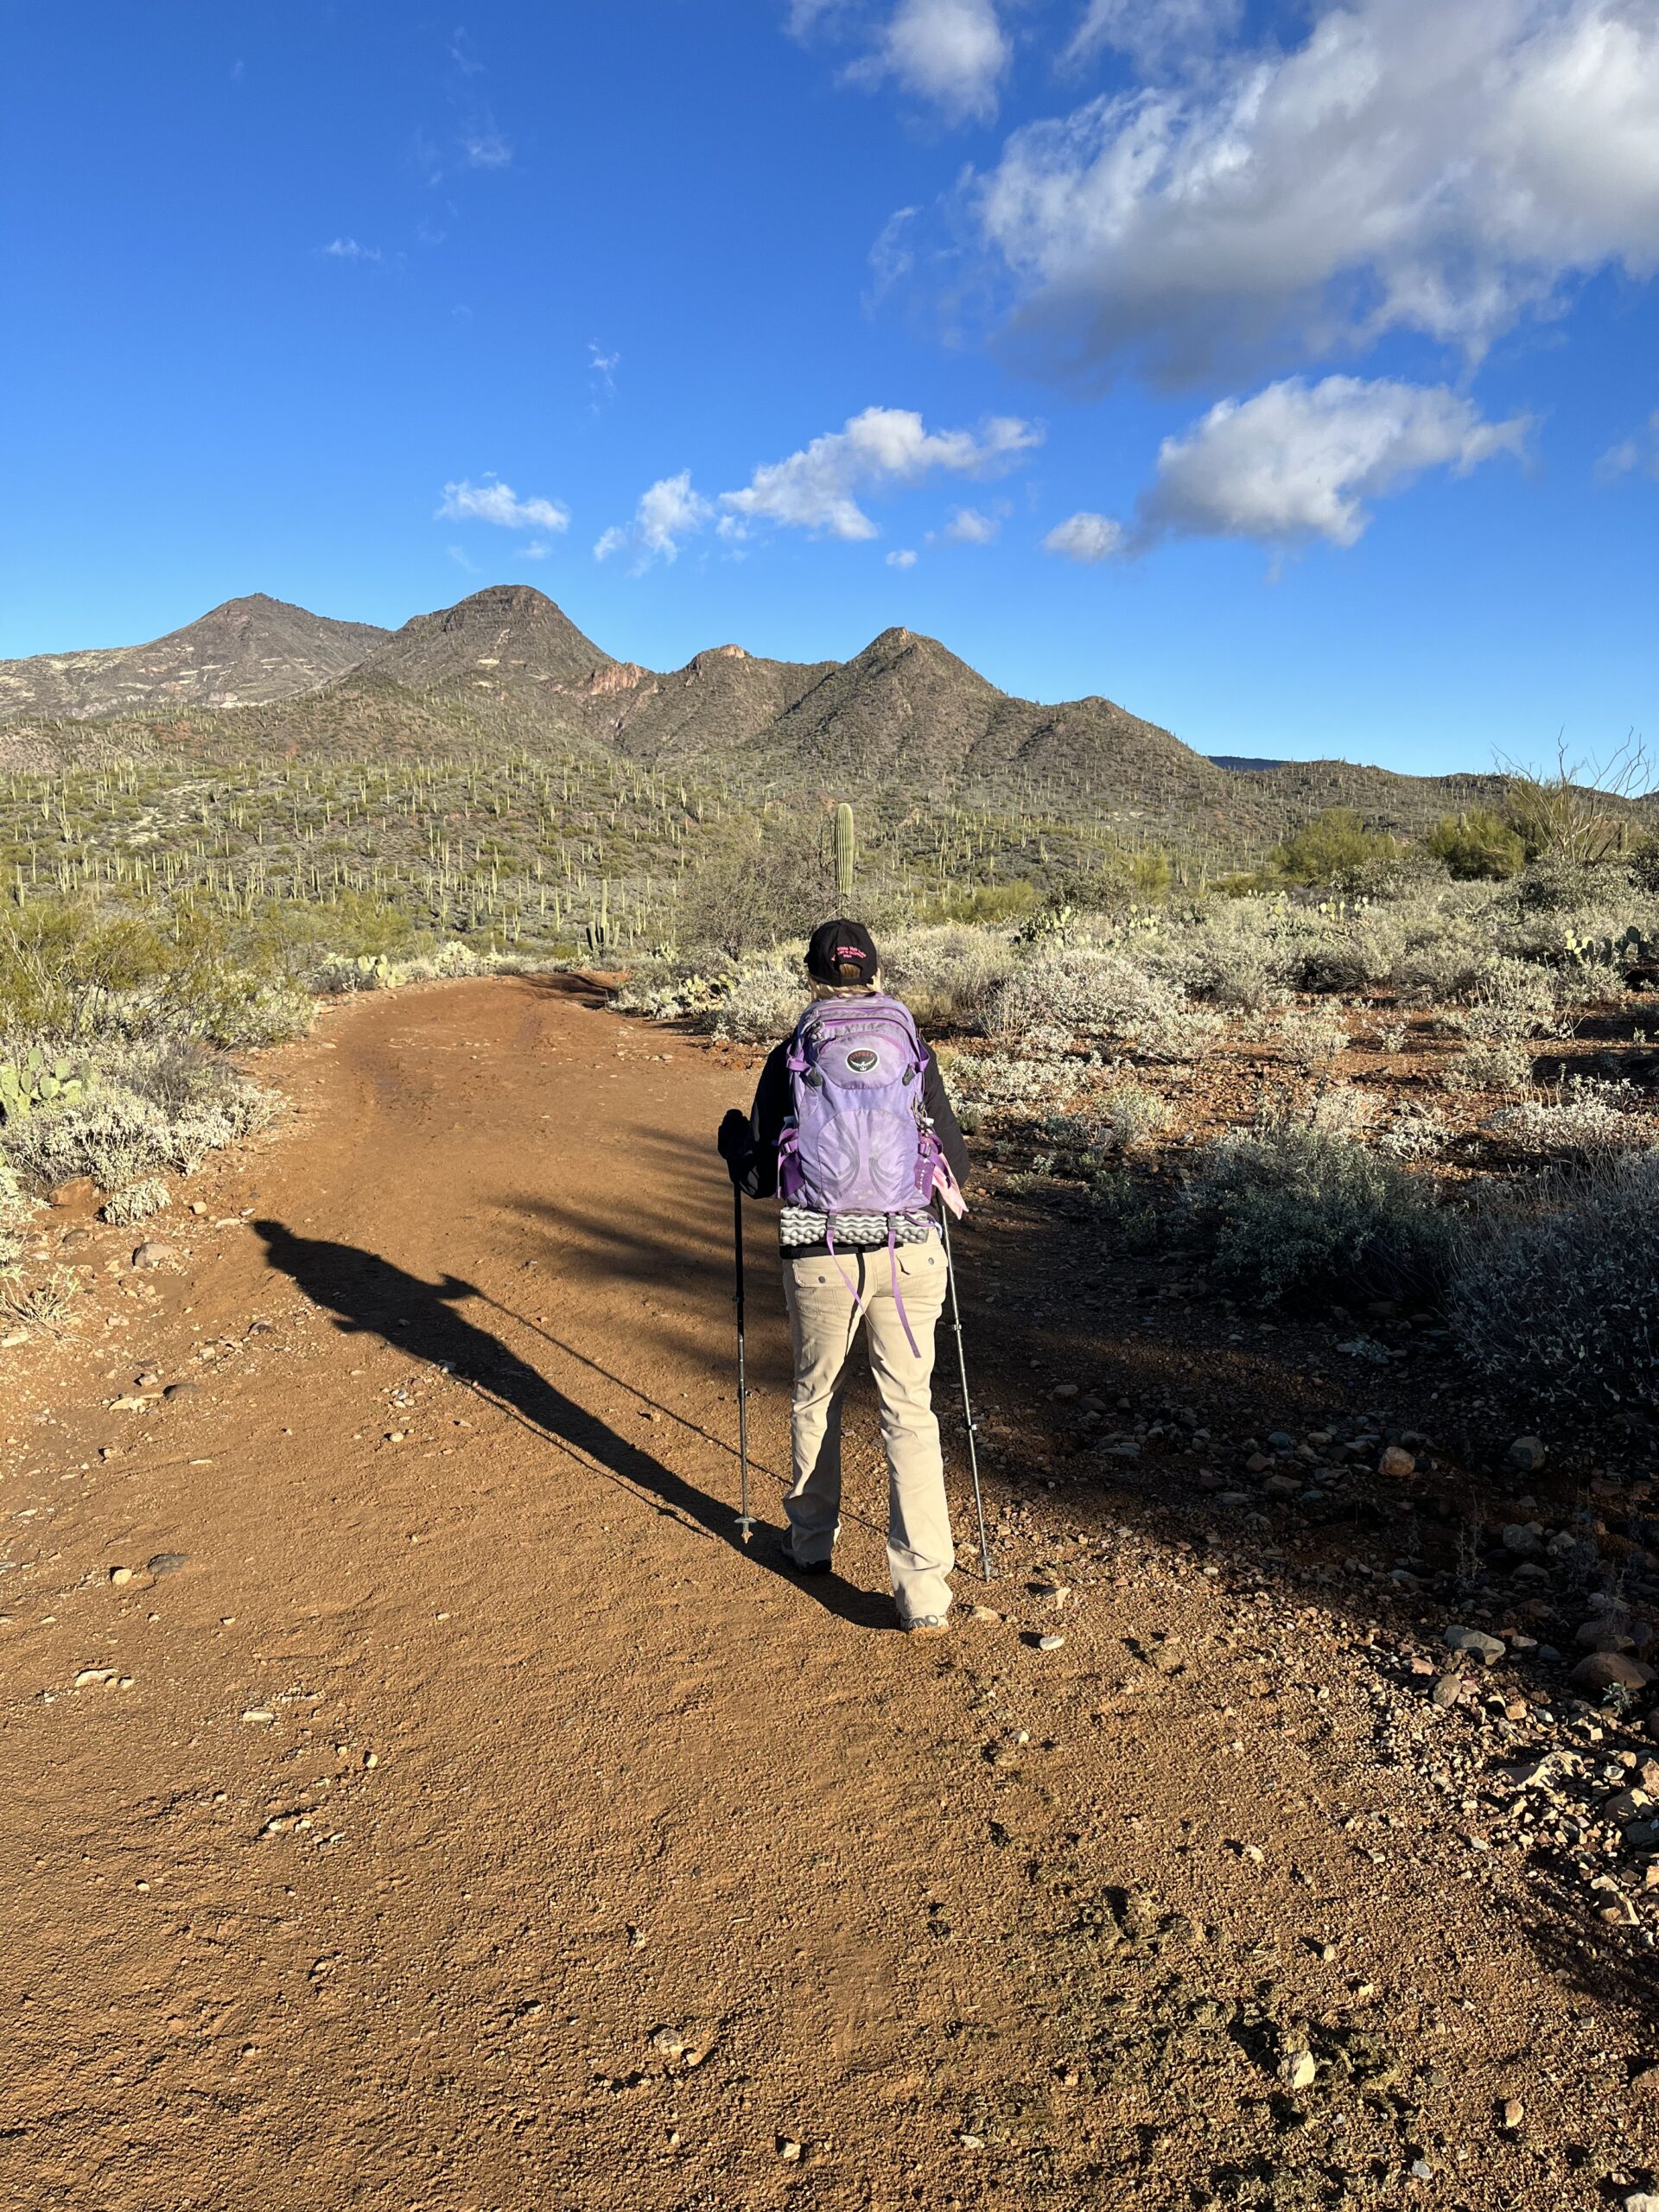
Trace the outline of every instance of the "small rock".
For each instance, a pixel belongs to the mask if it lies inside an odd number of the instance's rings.
[[[1630,2086],[1632,2094],[1645,2100],[1659,2099],[1659,2065],[1646,2067],[1633,2075]]]
[[[162,1552],[150,1556],[146,1564],[147,1572],[155,1579],[160,1579],[180,1571],[187,1563],[188,1555],[172,1552]]]
[[[1594,1694],[1615,1686],[1635,1690],[1645,1688],[1656,1679],[1655,1670],[1643,1662],[1617,1652],[1594,1652],[1573,1667],[1568,1679],[1575,1688]]]
[[[965,1609],[969,1618],[977,1622],[995,1623],[1002,1617],[992,1608],[976,1603],[969,1605]]]
[[[1430,1700],[1433,1705],[1444,1709],[1453,1707],[1460,1701],[1465,1693],[1465,1680],[1459,1674],[1446,1674],[1438,1678],[1430,1694]]]
[[[1523,1558],[1535,1557],[1543,1550],[1543,1540],[1540,1533],[1526,1524],[1507,1524],[1503,1529],[1501,1540],[1504,1548],[1514,1555]]]
[[[81,1205],[92,1205],[97,1201],[99,1195],[98,1186],[89,1176],[71,1179],[54,1188],[49,1194],[48,1203],[54,1209],[65,1209]]]
[[[109,1570],[109,1581],[116,1586],[123,1586],[133,1580],[133,1569],[125,1566],[117,1566]]]
[[[1280,2080],[1291,2090],[1299,2090],[1310,2087],[1317,2077],[1318,2067],[1313,2054],[1305,2049],[1287,2052],[1281,2061],[1278,2070]]]
[[[1519,2099],[1511,2098],[1504,2101],[1501,2112],[1501,2125],[1506,2131],[1514,2132],[1522,2126],[1525,2115],[1524,2105]]]
[[[1480,1658],[1486,1666],[1491,1667],[1507,1656],[1507,1648],[1502,1640],[1484,1631],[1454,1624],[1447,1626],[1443,1632],[1442,1641],[1450,1649]]]
[[[147,1239],[134,1250],[130,1262],[134,1268],[152,1270],[171,1262],[175,1255],[171,1247],[161,1240]]]
[[[1052,1389],[1052,1397],[1057,1401],[1066,1402],[1075,1399],[1080,1395],[1080,1386],[1075,1382],[1064,1382]]]
[[[74,1678],[73,1687],[78,1689],[91,1686],[106,1685],[116,1678],[116,1670],[112,1667],[83,1669]]]
[[[1519,1471],[1534,1472],[1543,1467],[1548,1456],[1547,1446],[1541,1440],[1533,1435],[1526,1435],[1515,1440],[1510,1446],[1507,1455],[1510,1465]]]
[[[1383,1450],[1378,1460],[1377,1470],[1379,1475],[1395,1478],[1406,1477],[1416,1472],[1416,1460],[1414,1455],[1398,1446],[1389,1446]]]
[[[1644,2191],[1637,2191],[1626,2196],[1624,2201],[1624,2212],[1659,2212],[1659,2194]]]
[[[671,2058],[677,2058],[683,2056],[688,2048],[687,2038],[679,2031],[664,2026],[654,2032],[650,2039],[652,2047],[663,2056]]]
[[[269,1725],[273,1723],[276,1718],[275,1712],[270,1708],[246,1708],[240,1713],[240,1719],[244,1724],[257,1725]]]
[[[1295,1449],[1296,1439],[1287,1431],[1280,1430],[1270,1433],[1267,1440],[1269,1448],[1277,1452],[1288,1452]]]
[[[1066,1638],[1061,1634],[1051,1632],[1040,1636],[1037,1640],[1036,1647],[1039,1651],[1049,1652],[1063,1648]]]
[[[803,2154],[803,2146],[799,2141],[785,2137],[779,2137],[777,2140],[777,2153],[779,2158],[786,2162],[795,2162],[799,2160]],[[1655,2212],[1659,2212],[1659,2204],[1656,2204]]]
[[[162,1393],[163,1398],[168,1401],[174,1401],[184,1395],[194,1394],[198,1387],[193,1382],[188,1381],[179,1381],[166,1386]]]

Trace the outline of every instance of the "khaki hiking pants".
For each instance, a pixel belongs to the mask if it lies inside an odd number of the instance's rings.
[[[923,1243],[839,1253],[839,1258],[785,1252],[782,1263],[795,1357],[791,1421],[793,1481],[785,1503],[791,1549],[806,1565],[829,1560],[840,1524],[842,1402],[860,1318],[847,1284],[856,1286],[879,1398],[880,1427],[890,1475],[887,1558],[898,1610],[905,1619],[945,1616],[953,1595],[945,1579],[956,1563],[944,1488],[938,1426],[930,1404],[935,1328],[946,1297],[948,1269],[938,1235]],[[919,1357],[907,1341],[894,1295],[894,1272]]]

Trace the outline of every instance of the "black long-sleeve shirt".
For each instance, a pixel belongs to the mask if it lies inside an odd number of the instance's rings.
[[[777,1154],[785,1122],[792,1109],[792,1095],[787,1065],[789,1043],[787,1039],[772,1050],[763,1067],[750,1113],[747,1143],[727,1158],[735,1187],[752,1198],[771,1198],[777,1194]],[[969,1171],[969,1156],[934,1054],[924,1046],[923,1103],[925,1113],[957,1184],[966,1185]]]

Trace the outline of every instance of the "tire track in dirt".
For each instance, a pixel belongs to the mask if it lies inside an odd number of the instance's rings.
[[[516,979],[373,995],[328,1011],[315,1038],[271,1061],[296,1114],[270,1146],[198,1178],[207,1214],[175,1228],[175,1273],[111,1268],[83,1338],[35,1363],[9,1408],[8,1573],[0,1581],[9,2054],[0,2092],[0,2172],[10,2201],[120,2212],[308,2203],[386,2212],[1012,2203],[1398,2202],[1414,2145],[1437,2167],[1521,2208],[1577,2202],[1566,2168],[1492,2133],[1492,2097],[1568,2036],[1567,1995],[1495,1932],[1476,1961],[1441,1959],[1445,1897],[1358,1854],[1334,1809],[1340,1789],[1373,1791],[1363,1699],[1336,1697],[1318,1743],[1233,1706],[1221,1669],[1141,1690],[1123,1675],[1124,1639],[1156,1617],[1198,1650],[1230,1625],[1227,1595],[1128,1542],[1046,1659],[1019,1634],[1037,1615],[1017,1579],[994,1598],[1007,1618],[922,1654],[890,1630],[867,1399],[840,1577],[798,1586],[736,1544],[728,1197],[709,1135],[749,1077],[543,982]],[[756,1216],[751,1259],[759,1511],[776,1526],[788,1355],[766,1223]],[[1321,2056],[1320,2098],[1298,2104],[1277,2069],[1298,2020]],[[1341,2055],[1385,2002],[1391,2058],[1370,2072]],[[136,1414],[112,1409],[141,1372],[194,1387]],[[1326,1929],[1343,1936],[1336,1966],[1309,1947]],[[94,1230],[93,1258],[131,1249]]]

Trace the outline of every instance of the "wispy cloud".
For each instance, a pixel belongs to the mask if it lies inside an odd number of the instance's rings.
[[[683,540],[705,528],[715,512],[711,503],[694,490],[689,468],[654,483],[640,498],[631,524],[610,527],[602,534],[594,548],[594,559],[603,562],[620,553],[632,551],[632,573],[639,574],[658,557],[671,563],[677,559]]]
[[[382,261],[383,256],[379,248],[363,245],[354,237],[339,235],[319,250],[323,257],[346,262],[378,263]]]
[[[514,150],[512,142],[490,122],[476,124],[462,135],[461,143],[463,157],[467,166],[475,169],[499,170],[512,165]]]
[[[1624,438],[1608,449],[1598,461],[1595,472],[1598,480],[1605,484],[1617,482],[1639,472],[1659,479],[1659,411],[1655,412],[1639,434]]]
[[[469,34],[464,27],[457,27],[452,34],[448,50],[450,62],[459,73],[464,76],[473,76],[485,73],[485,66],[473,52]]]
[[[481,572],[469,557],[464,548],[457,544],[450,544],[446,549],[448,557],[467,573],[475,575]]]
[[[719,495],[729,524],[735,532],[755,522],[805,529],[850,542],[878,537],[878,527],[857,502],[862,493],[913,484],[936,470],[982,478],[1002,473],[1042,442],[1040,428],[1015,417],[991,417],[976,430],[928,431],[918,411],[872,407],[782,461],[758,467],[748,487]]]
[[[594,395],[593,410],[597,414],[601,404],[610,400],[615,393],[615,372],[622,357],[618,350],[606,353],[597,344],[590,343],[588,346],[590,366],[590,385]]]
[[[887,565],[896,569],[909,569],[916,565],[918,556],[916,550],[908,548],[891,550],[885,556]]]
[[[445,484],[441,505],[434,518],[474,520],[513,529],[538,529],[561,533],[569,528],[569,512],[561,502],[537,497],[520,500],[511,486],[491,474],[477,485],[466,479]]]
[[[1080,511],[1053,527],[1041,541],[1044,550],[1087,566],[1099,563],[1121,549],[1126,534],[1121,522],[1096,512]]]
[[[938,537],[942,543],[962,545],[983,546],[991,543],[999,534],[1003,517],[1000,514],[988,514],[971,506],[954,508]]]

